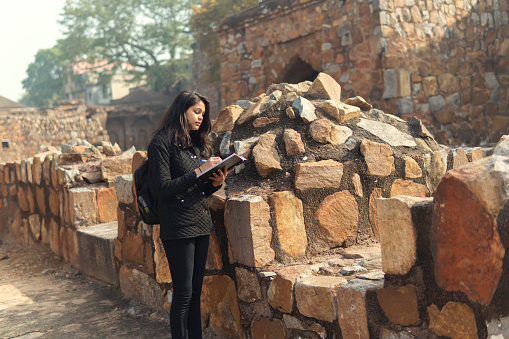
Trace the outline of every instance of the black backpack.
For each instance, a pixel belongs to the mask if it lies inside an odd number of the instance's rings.
[[[135,170],[134,175],[134,181],[137,198],[139,212],[141,216],[144,223],[151,225],[160,224],[159,217],[157,209],[157,200],[152,196],[149,183],[149,162],[145,160],[145,163],[140,166]]]

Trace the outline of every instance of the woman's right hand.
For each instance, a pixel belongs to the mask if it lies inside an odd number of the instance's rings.
[[[207,161],[198,168],[195,171],[197,175],[198,175],[222,161],[223,160],[219,157],[210,157]]]

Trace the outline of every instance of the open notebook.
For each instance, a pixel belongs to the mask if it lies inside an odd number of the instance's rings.
[[[209,179],[213,174],[214,173],[224,169],[224,168],[228,169],[242,163],[246,161],[247,159],[235,153],[233,153],[214,166],[201,173],[196,177],[199,179]]]

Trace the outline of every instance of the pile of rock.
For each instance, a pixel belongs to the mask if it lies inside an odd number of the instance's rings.
[[[223,156],[235,152],[249,159],[244,168],[238,168],[235,175],[228,179],[227,195],[229,199],[247,194],[261,197],[272,205],[276,212],[269,223],[276,226],[280,249],[276,253],[280,258],[301,256],[305,253],[314,254],[334,247],[378,241],[379,237],[375,198],[402,195],[426,197],[430,195],[447,169],[448,156],[450,152],[451,163],[467,157],[463,150],[453,153],[446,147],[438,144],[420,120],[413,118],[406,121],[376,109],[359,96],[340,101],[341,87],[334,79],[321,72],[313,83],[308,81],[297,84],[274,84],[263,94],[249,101],[243,100],[223,109],[213,123],[217,150]],[[278,201],[296,200],[303,204],[301,220],[293,220],[288,232],[281,232],[286,217],[278,216]],[[284,249],[287,242],[301,249],[297,254]],[[469,156],[475,160],[483,156],[479,148]],[[282,203],[281,210],[288,210],[287,203]],[[296,243],[296,239],[309,239]],[[290,237],[283,239],[285,233]]]

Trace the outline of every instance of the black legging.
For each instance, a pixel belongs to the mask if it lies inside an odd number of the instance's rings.
[[[170,323],[172,339],[186,339],[186,330],[189,339],[202,338],[200,304],[200,299],[207,255],[209,243],[209,235],[194,238],[171,240],[162,240],[168,261],[173,283],[173,298],[170,313]]]

